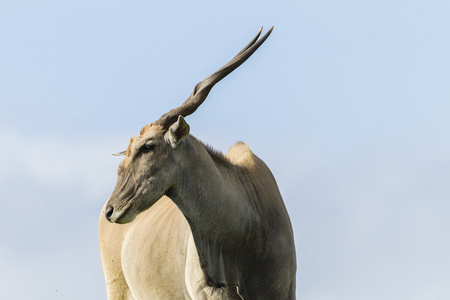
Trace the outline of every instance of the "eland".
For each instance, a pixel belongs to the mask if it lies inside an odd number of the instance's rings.
[[[99,221],[99,240],[108,300],[129,299],[246,299],[295,299],[296,269],[295,247],[291,223],[276,182],[269,168],[242,142],[237,143],[224,155],[207,146],[190,134],[190,128],[184,118],[194,112],[203,102],[214,85],[238,67],[252,55],[272,32],[273,26],[265,35],[259,38],[262,31],[227,64],[201,82],[197,84],[189,98],[180,106],[163,115],[155,122],[142,128],[140,135],[132,138],[126,151],[122,152],[125,157],[119,166],[117,183],[112,194],[104,206]]]

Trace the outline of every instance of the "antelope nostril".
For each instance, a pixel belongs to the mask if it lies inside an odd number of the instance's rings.
[[[111,221],[111,218],[114,211],[114,209],[110,204],[108,207],[107,205],[105,212],[105,216],[108,221]]]

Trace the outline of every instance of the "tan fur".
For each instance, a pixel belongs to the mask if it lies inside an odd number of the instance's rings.
[[[233,164],[241,166],[246,168],[252,170],[254,169],[255,161],[255,157],[250,149],[246,144],[242,142],[238,142],[230,148],[226,156]]]
[[[146,134],[154,125],[155,127],[155,124],[153,123],[151,124],[146,125],[141,129],[140,134],[140,136],[142,136]]]

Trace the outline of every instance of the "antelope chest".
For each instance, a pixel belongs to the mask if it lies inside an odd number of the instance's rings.
[[[151,208],[139,215],[133,223],[123,225],[104,223],[100,235],[103,239],[103,244],[109,247],[101,247],[104,267],[106,280],[113,282],[112,286],[117,285],[118,278],[123,280],[120,291],[108,289],[108,299],[132,299],[136,300],[155,299],[234,299],[235,289],[225,290],[214,290],[206,286],[204,276],[200,266],[198,255],[188,223],[173,202],[168,197],[163,197]]]
[[[189,287],[185,279],[193,277],[186,268],[187,264],[193,265],[192,259],[198,263],[198,257],[196,253],[190,253],[189,241],[191,234],[189,226],[181,213],[173,203],[168,198],[164,197],[151,208],[141,214],[131,225],[123,240],[121,259],[123,273],[128,286],[136,299],[191,299]],[[200,269],[198,275],[194,268],[195,277],[202,274]],[[195,278],[194,282],[202,279]]]

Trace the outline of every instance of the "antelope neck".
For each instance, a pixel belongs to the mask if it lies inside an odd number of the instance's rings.
[[[257,196],[252,184],[242,168],[234,165],[216,157],[209,152],[202,143],[190,136],[183,145],[186,156],[184,160],[185,164],[177,182],[170,191],[168,195],[177,205],[189,223],[199,255],[201,265],[207,280],[206,284],[217,288],[231,286],[238,286],[242,279],[242,275],[239,271],[247,255],[251,255],[251,251],[245,250],[251,248],[253,237],[247,234],[258,232],[259,217],[252,202]]]

